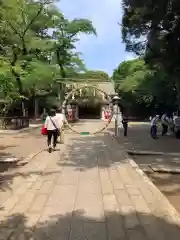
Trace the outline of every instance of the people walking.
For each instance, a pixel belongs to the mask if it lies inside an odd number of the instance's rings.
[[[180,114],[179,110],[176,115],[175,114],[173,119],[174,121],[174,132],[177,139],[180,139]]]
[[[156,115],[156,116],[152,118],[151,123],[151,127],[150,132],[151,136],[153,139],[157,139],[157,126],[159,118],[159,115]]]
[[[59,134],[57,141],[59,143],[64,143],[64,133],[63,129],[64,125],[64,121],[65,121],[63,113],[62,114],[62,109],[60,108],[56,110],[56,115],[59,126],[59,131],[60,129]]]
[[[53,109],[51,109],[49,114],[46,118],[44,126],[47,130],[47,137],[48,151],[51,152],[53,150],[55,150],[57,144],[57,140],[59,133],[60,126],[59,123],[58,118],[56,116],[56,111]],[[51,143],[51,142],[53,138],[53,143]]]
[[[163,114],[161,118],[162,132],[162,136],[166,135],[168,131],[169,121],[168,123],[168,118],[167,114]]]

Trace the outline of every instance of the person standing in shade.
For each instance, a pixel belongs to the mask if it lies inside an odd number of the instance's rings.
[[[127,117],[123,115],[122,119],[122,123],[124,130],[124,136],[126,137],[127,136],[128,126],[128,118]]]
[[[163,114],[161,118],[162,132],[162,136],[166,135],[168,131],[169,122],[168,119],[167,114]]]
[[[56,111],[53,109],[51,109],[49,114],[46,118],[44,126],[47,130],[47,138],[48,150],[50,154],[52,150],[55,150],[57,144],[57,140],[59,133],[59,127],[60,129],[58,119],[56,116]],[[53,138],[53,143],[51,143],[51,142]]]
[[[176,115],[175,114],[173,120],[174,122],[174,132],[177,139],[180,139],[180,112],[178,111]]]
[[[157,124],[159,119],[159,115],[156,115],[156,116],[152,118],[151,123],[150,122],[151,126],[150,133],[152,138],[155,139],[157,139]]]
[[[178,117],[178,112],[174,112],[173,115],[173,131],[174,133],[175,125],[175,121]]]

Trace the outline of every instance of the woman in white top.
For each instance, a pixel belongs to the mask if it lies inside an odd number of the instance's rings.
[[[156,116],[152,118],[151,123],[150,122],[151,128],[150,133],[152,138],[155,139],[157,139],[157,124],[159,119],[159,115],[156,115]]]
[[[60,129],[58,118],[56,116],[56,111],[54,110],[50,110],[50,112],[45,121],[45,125],[44,125],[47,130],[47,139],[48,149],[50,153],[53,150],[51,149],[55,150],[57,142],[57,140],[59,133],[59,127]],[[53,146],[51,145],[51,141],[53,137]]]

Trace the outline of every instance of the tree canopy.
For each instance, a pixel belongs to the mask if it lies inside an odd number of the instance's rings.
[[[180,14],[179,10],[180,6],[180,2],[176,0],[165,0],[163,1],[157,0],[142,2],[144,1],[130,0],[122,0],[123,14],[121,27],[122,31],[122,36],[123,40],[126,45],[126,50],[134,52],[138,55],[145,60],[146,65],[151,69],[156,72],[158,76],[160,71],[161,77],[158,78],[162,79],[164,75],[167,80],[166,84],[170,85],[172,86],[172,90],[176,92],[176,101],[180,108],[180,69],[179,64],[180,54]],[[156,81],[159,81],[157,77]]]
[[[112,77],[115,83],[116,90],[119,94],[122,99],[123,105],[129,110],[132,115],[144,117],[156,113],[160,113],[169,109],[173,111],[176,107],[176,92],[173,84],[169,79],[167,75],[162,71],[156,72],[158,71],[150,69],[145,63],[144,60],[137,59],[133,60],[127,61],[121,63],[114,71]]]
[[[2,0],[0,3],[0,55],[1,53],[0,62],[1,67],[0,72],[0,82],[1,86],[0,91],[1,98],[8,99],[8,102],[19,101],[21,102],[22,113],[24,113],[26,100],[33,98],[37,100],[37,97],[45,94],[58,96],[62,102],[64,96],[63,84],[55,82],[58,78],[62,80],[68,77],[73,77],[78,73],[86,71],[86,68],[81,58],[81,54],[76,51],[75,43],[80,40],[79,37],[79,33],[92,34],[96,35],[96,31],[92,24],[92,22],[87,19],[79,19],[67,20],[64,16],[55,5],[56,1],[52,0]]]

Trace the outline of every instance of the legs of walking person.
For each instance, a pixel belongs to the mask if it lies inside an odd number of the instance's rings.
[[[168,131],[168,126],[164,124],[162,124],[162,136],[166,135],[166,134]]]
[[[151,126],[150,130],[150,134],[153,139],[153,126]]]
[[[123,124],[124,132],[124,136],[127,136],[127,132],[128,126],[125,122],[125,124]]]
[[[53,133],[52,130],[47,130],[47,139],[48,149],[50,153],[51,151],[51,141]]]
[[[154,139],[158,138],[157,137],[157,127],[155,126],[151,126],[151,131],[150,129],[151,137]]]
[[[59,133],[56,129],[54,132],[53,130],[53,148],[55,149],[57,144],[57,140],[59,135]]]
[[[175,131],[175,135],[177,139],[180,139],[180,129],[178,129]]]
[[[167,134],[168,130],[168,126],[166,124],[165,130],[165,134]]]
[[[154,131],[153,129],[154,133],[154,137],[156,140],[157,136],[157,126],[154,126]]]

